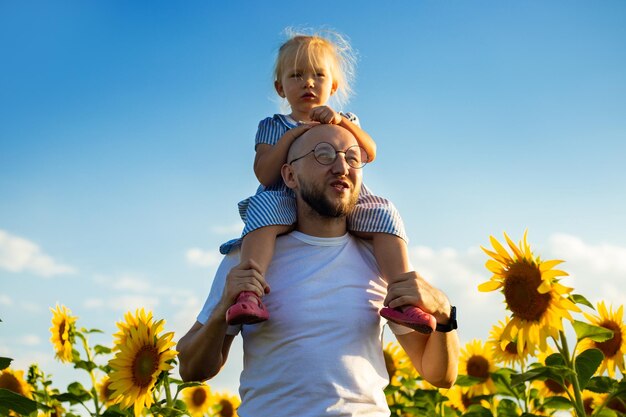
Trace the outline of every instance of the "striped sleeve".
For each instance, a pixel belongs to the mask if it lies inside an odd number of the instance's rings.
[[[351,122],[360,127],[360,121],[359,119],[354,113],[348,112],[345,113],[341,112],[340,114]]]
[[[273,146],[277,143],[281,136],[285,133],[287,129],[278,121],[274,118],[268,117],[260,121],[257,132],[255,142],[255,147],[260,144],[267,144]]]

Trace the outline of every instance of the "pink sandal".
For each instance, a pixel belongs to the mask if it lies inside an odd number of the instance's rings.
[[[419,308],[414,306],[406,306],[401,309],[396,309],[385,307],[380,310],[380,315],[390,321],[408,327],[425,334],[429,334],[435,330],[436,326],[436,319],[432,315],[425,312]]]
[[[268,319],[269,315],[264,305],[256,294],[248,291],[244,291],[239,294],[235,303],[227,310],[226,319],[229,325],[250,324],[258,323]]]

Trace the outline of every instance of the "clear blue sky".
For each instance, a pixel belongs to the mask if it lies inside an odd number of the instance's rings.
[[[254,192],[257,183],[252,170],[254,132],[259,120],[280,110],[271,78],[273,59],[286,27],[329,27],[346,34],[359,54],[355,95],[345,110],[355,112],[378,145],[378,160],[364,170],[366,184],[398,205],[407,226],[416,267],[447,292],[459,308],[462,339],[486,338],[494,317],[505,317],[497,294],[477,294],[476,286],[489,278],[479,246],[488,244],[488,235],[509,232],[516,241],[528,228],[531,243],[543,257],[564,257],[572,277],[564,281],[592,299],[625,303],[626,293],[619,285],[626,277],[626,4],[622,1],[405,1],[302,5],[291,2],[122,2],[1,2],[0,7],[0,319],[0,356],[14,357],[19,367],[36,360],[63,387],[79,373],[54,362],[48,332],[51,307],[58,302],[70,307],[83,326],[107,331],[99,342],[109,344],[114,325],[128,309],[146,305],[179,335],[191,326],[209,288],[220,243],[240,233],[236,202]],[[235,391],[241,356],[234,353],[226,372],[214,384]]]

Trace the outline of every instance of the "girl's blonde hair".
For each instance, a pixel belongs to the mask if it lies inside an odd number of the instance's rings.
[[[279,81],[284,73],[295,67],[302,57],[306,58],[311,66],[316,67],[327,59],[333,80],[337,86],[334,98],[340,107],[346,104],[353,92],[352,85],[355,75],[356,55],[346,37],[336,32],[329,30],[307,34],[290,29],[286,30],[289,39],[279,47],[274,73],[275,80]]]

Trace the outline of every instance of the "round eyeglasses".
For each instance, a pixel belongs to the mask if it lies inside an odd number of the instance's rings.
[[[368,161],[368,156],[366,151],[358,145],[354,145],[348,148],[344,151],[338,151],[329,143],[325,142],[321,142],[316,145],[314,149],[299,157],[295,158],[288,162],[289,165],[296,161],[305,158],[312,153],[317,162],[323,165],[330,165],[334,163],[339,153],[343,153],[346,161],[349,166],[356,169],[359,169],[366,165]]]

